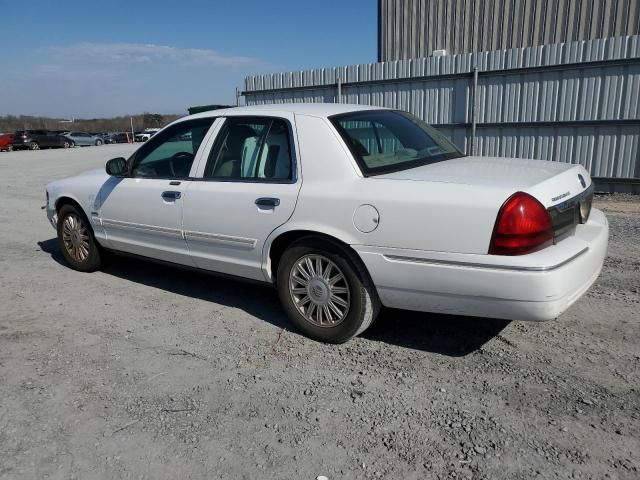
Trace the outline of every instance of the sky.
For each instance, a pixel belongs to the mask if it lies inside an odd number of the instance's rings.
[[[107,1],[32,0],[27,2],[0,0],[0,115],[40,115],[68,118],[95,118],[146,112],[184,114],[189,106],[218,103],[235,104],[235,87],[242,89],[246,75],[375,62],[377,53],[377,0],[257,0]]]

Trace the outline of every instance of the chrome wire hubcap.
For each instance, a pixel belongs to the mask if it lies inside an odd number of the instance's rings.
[[[294,265],[289,276],[289,290],[295,306],[305,319],[317,326],[324,327],[333,327],[343,322],[349,312],[350,302],[350,292],[346,277],[336,264],[324,256],[316,254],[302,256]]]
[[[86,226],[78,216],[74,214],[70,214],[64,219],[62,235],[64,246],[70,256],[75,260],[81,262],[87,259],[89,252],[89,238]]]

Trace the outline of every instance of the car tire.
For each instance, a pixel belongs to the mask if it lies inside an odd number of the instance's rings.
[[[304,237],[289,246],[280,259],[277,271],[277,287],[281,303],[292,323],[308,337],[327,343],[343,343],[365,331],[375,319],[379,312],[381,304],[374,285],[367,271],[357,255],[344,246],[337,242],[317,237]],[[303,272],[311,278],[303,278]],[[310,261],[314,271],[309,268]]]
[[[95,145],[96,146],[100,146],[104,143],[100,140],[96,140]]]
[[[68,148],[73,147],[72,142],[66,141],[64,141],[63,144],[63,148],[67,149]]]
[[[83,212],[73,205],[64,205],[58,213],[57,230],[58,242],[64,258],[72,269],[83,272],[90,272],[98,270],[102,265],[102,256],[101,248],[96,241],[90,224]]]
[[[29,145],[29,149],[34,150],[39,150],[40,148],[37,142],[30,142]]]

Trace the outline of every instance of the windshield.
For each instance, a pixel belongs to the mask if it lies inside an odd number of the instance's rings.
[[[329,118],[342,136],[360,166],[364,175],[373,175],[397,171],[464,156],[451,142],[434,128],[405,112],[386,110],[371,110],[337,115]]]

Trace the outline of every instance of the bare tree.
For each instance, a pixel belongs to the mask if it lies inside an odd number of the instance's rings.
[[[131,126],[130,119],[133,119],[134,130],[140,131],[146,128],[157,127],[161,127],[181,117],[183,115],[167,114],[166,115],[145,113],[136,115],[107,118],[83,119],[76,119],[72,122],[66,122],[65,119],[38,116],[12,115],[0,116],[0,132],[12,132],[17,130],[30,129],[65,130],[72,130],[88,132],[109,132],[130,131]]]

